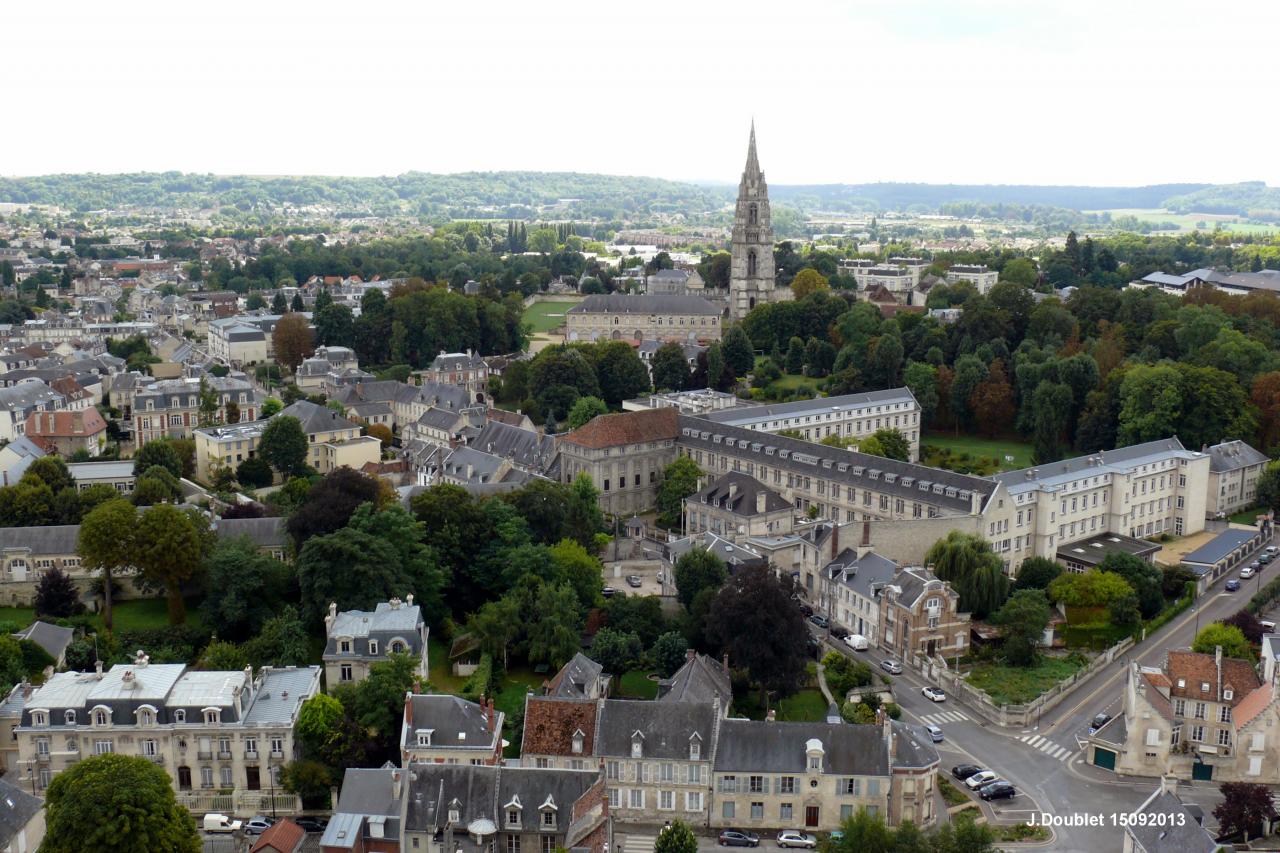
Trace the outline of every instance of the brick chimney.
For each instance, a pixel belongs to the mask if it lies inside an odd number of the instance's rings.
[[[493,698],[488,698],[488,711],[487,715],[488,729],[491,733],[495,730],[496,722],[496,714]]]
[[[864,519],[862,529],[861,539],[856,550],[858,559],[862,558],[873,551],[871,540],[871,523],[869,519]]]
[[[831,546],[831,558],[834,559],[839,555],[839,524],[835,522],[832,523]]]
[[[412,692],[406,692],[405,703],[404,717],[406,725],[411,727],[413,724],[413,719]]]
[[[693,661],[696,655],[696,650],[692,648],[688,648],[686,651],[686,663]]]

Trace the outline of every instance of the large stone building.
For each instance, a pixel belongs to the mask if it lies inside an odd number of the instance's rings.
[[[398,598],[378,603],[372,612],[355,610],[338,612],[336,603],[331,602],[325,621],[327,638],[323,656],[327,685],[330,690],[339,685],[357,683],[366,679],[373,664],[386,661],[391,654],[412,655],[417,661],[416,674],[425,677],[428,670],[428,628],[424,621],[420,606],[414,604],[411,592],[403,602]]]
[[[452,695],[411,693],[405,697],[400,744],[402,767],[411,763],[442,764],[478,764],[493,765],[501,763],[503,744],[502,733],[504,712],[495,710],[492,698],[476,703]]]
[[[1210,458],[1208,497],[1206,511],[1209,517],[1229,516],[1253,506],[1256,502],[1256,490],[1258,479],[1271,460],[1268,456],[1240,440],[1233,440],[1209,447],[1207,451]]]
[[[599,503],[603,511],[617,515],[643,512],[653,507],[664,468],[676,457],[675,443],[678,431],[678,412],[670,407],[652,410],[599,416],[559,439],[561,481],[570,484],[579,473],[586,473],[600,492]]]
[[[734,543],[755,536],[768,536],[789,533],[794,529],[795,510],[791,503],[753,478],[738,472],[731,472],[712,481],[684,500],[684,529],[689,535],[709,531]]]
[[[464,352],[447,353],[442,350],[422,375],[429,382],[464,387],[473,400],[482,404],[487,400],[489,371],[487,363],[478,353],[468,350]]]
[[[216,408],[208,418],[218,424],[228,422],[228,406],[234,411],[238,409],[237,422],[253,421],[257,416],[260,403],[259,393],[244,374],[221,377],[209,375],[202,378],[190,377],[159,381],[139,389],[133,395],[133,422],[135,442],[139,448],[149,441],[165,438],[189,438],[202,422],[201,401],[202,392],[210,393],[216,398]]]
[[[261,795],[278,784],[274,778],[280,767],[297,758],[292,731],[301,705],[319,691],[321,668],[262,668],[255,677],[252,671],[206,672],[190,670],[184,664],[150,664],[143,653],[130,664],[117,664],[106,672],[58,672],[26,698],[14,735],[17,745],[16,775],[42,792],[56,774],[87,756],[114,753],[142,756],[162,767],[169,774],[181,802],[195,809],[210,807],[198,794],[208,798],[222,790],[231,789],[238,811],[264,808]],[[286,797],[275,805],[285,807]]]
[[[731,237],[731,256],[729,314],[731,320],[740,321],[757,305],[791,298],[790,288],[777,288],[773,253],[774,243],[767,183],[758,163],[754,123],[751,128],[746,163],[740,182]]]
[[[953,658],[967,653],[970,627],[969,613],[958,612],[958,594],[948,583],[939,579],[926,568],[913,567],[900,570],[881,591],[879,602],[879,631],[876,641],[880,647],[905,659],[913,656]]]
[[[614,293],[590,295],[566,312],[567,341],[625,340],[637,342],[648,340],[692,342],[720,340],[721,335],[721,313],[719,308],[700,296],[686,295],[635,295]]]

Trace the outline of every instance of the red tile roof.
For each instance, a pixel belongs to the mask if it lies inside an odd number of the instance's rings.
[[[73,411],[51,411],[35,412],[28,416],[26,423],[26,434],[33,439],[39,437],[61,437],[68,438],[95,435],[106,430],[107,426],[105,421],[95,408]]]
[[[1235,707],[1233,716],[1237,729],[1244,727],[1267,708],[1274,698],[1273,685],[1267,684],[1251,692]]]
[[[583,750],[578,754],[588,759],[593,753],[597,704],[593,701],[565,700],[530,696],[527,700],[524,723],[522,751],[534,755],[573,755],[572,740],[575,731],[582,730],[584,737]]]
[[[677,409],[668,407],[641,411],[598,416],[588,423],[562,437],[562,441],[588,448],[597,449],[630,445],[659,440],[673,440],[679,432]]]
[[[260,853],[260,851],[277,851],[277,853],[295,853],[299,850],[306,835],[304,830],[286,817],[273,825],[260,835],[251,849],[251,853]]]
[[[1233,696],[1229,701],[1218,694],[1218,671],[1215,655],[1181,650],[1169,652],[1165,671],[1171,682],[1170,693],[1174,697],[1201,701],[1224,702],[1233,707],[1262,684],[1251,662],[1238,659],[1222,658],[1222,688],[1233,690]],[[1203,685],[1208,685],[1208,690],[1202,690]],[[1179,680],[1185,683],[1179,687]]]

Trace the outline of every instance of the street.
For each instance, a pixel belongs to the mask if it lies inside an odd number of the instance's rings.
[[[1119,777],[1088,764],[1084,744],[1090,722],[1097,713],[1121,714],[1123,678],[1131,659],[1149,667],[1162,665],[1167,649],[1189,647],[1198,628],[1230,616],[1242,608],[1259,588],[1280,574],[1279,559],[1233,593],[1224,591],[1225,580],[1238,576],[1238,568],[1226,574],[1189,609],[1125,655],[1094,673],[1040,720],[1039,725],[1020,730],[997,727],[949,695],[943,703],[930,702],[919,692],[928,682],[908,667],[901,676],[892,676],[895,699],[907,721],[937,725],[943,730],[945,741],[936,745],[941,759],[940,773],[950,779],[950,769],[957,764],[970,763],[994,770],[1017,787],[1018,797],[981,806],[994,823],[1018,823],[1041,811],[1060,816],[1076,814],[1103,815],[1108,825],[1097,827],[1064,827],[1056,829],[1052,850],[1089,853],[1121,850],[1123,831],[1110,825],[1110,815],[1128,812],[1140,805],[1156,787],[1156,780]],[[1179,782],[1178,795],[1185,802],[1201,805],[1212,827],[1211,809],[1221,800],[1216,782]],[[838,640],[830,645],[853,659],[864,660],[883,675],[878,663],[886,656],[877,649],[856,653]],[[827,633],[810,628],[822,638]]]

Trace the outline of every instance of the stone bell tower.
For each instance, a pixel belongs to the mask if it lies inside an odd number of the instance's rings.
[[[740,183],[731,241],[731,256],[729,316],[732,321],[740,321],[758,304],[780,300],[789,296],[789,290],[776,288],[773,248],[774,242],[766,180],[758,164],[754,125],[752,121],[746,163]]]

